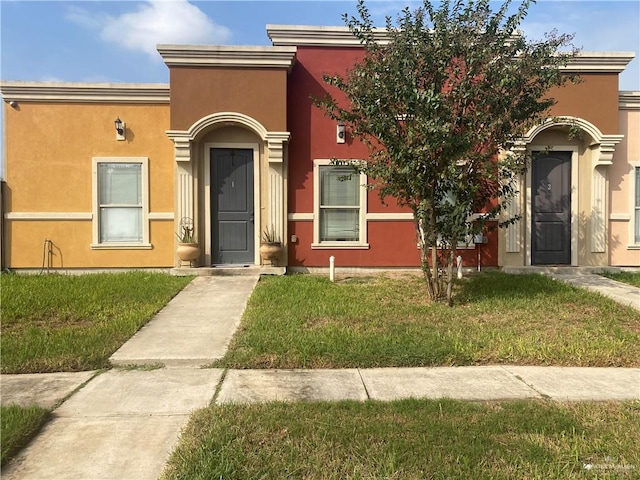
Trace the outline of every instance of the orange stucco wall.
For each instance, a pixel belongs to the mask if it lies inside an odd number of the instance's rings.
[[[287,73],[286,69],[266,68],[255,69],[249,68],[217,68],[171,67],[170,72],[171,94],[171,130],[186,130],[198,120],[212,113],[230,111],[242,113],[259,121],[268,131],[287,131],[286,117]]]
[[[4,111],[6,164],[5,178],[6,186],[5,211],[10,214],[51,213],[72,212],[90,214],[92,210],[92,157],[149,157],[149,213],[171,213],[174,209],[174,176],[173,145],[164,132],[169,128],[169,105],[75,104],[31,102],[23,101],[16,109],[6,106]],[[171,266],[173,262],[173,219],[150,221],[150,241],[153,250],[91,250],[92,220],[59,221],[44,220],[18,220],[9,218],[6,222],[6,244],[5,257],[8,268],[40,267],[42,263],[42,246],[44,239],[51,239],[57,247],[65,268],[98,266],[103,267],[130,267]],[[117,141],[113,121],[117,116],[126,123],[126,141]]]

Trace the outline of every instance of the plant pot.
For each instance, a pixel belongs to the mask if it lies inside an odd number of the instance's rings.
[[[271,243],[262,243],[260,247],[260,255],[262,260],[264,261],[268,260],[272,266],[276,265],[278,260],[282,254],[283,248],[281,242],[273,242]]]
[[[180,262],[181,267],[182,263],[188,261],[190,266],[195,266],[196,261],[200,254],[199,243],[178,243],[177,251],[176,252]]]

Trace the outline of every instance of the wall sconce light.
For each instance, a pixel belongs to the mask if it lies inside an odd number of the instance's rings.
[[[116,133],[116,140],[125,140],[126,138],[126,125],[118,116],[114,122]]]
[[[336,140],[338,144],[344,144],[346,139],[346,131],[344,122],[339,122],[337,126],[337,135]]]

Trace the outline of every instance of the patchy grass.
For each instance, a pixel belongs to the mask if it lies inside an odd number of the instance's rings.
[[[452,401],[405,400],[391,403],[370,402],[310,403],[212,406],[193,415],[163,474],[163,479],[243,479],[247,478],[354,479],[583,479],[636,478],[640,471],[640,450],[636,447],[640,434],[640,403],[577,403],[563,404],[532,401],[493,403],[479,403]]]
[[[509,275],[497,272],[487,272],[467,279],[457,286],[455,307],[429,303],[423,281],[414,275],[389,278],[381,276],[330,283],[326,278],[299,275],[263,278],[252,295],[242,323],[226,356],[215,365],[234,368],[325,368],[505,364],[594,366],[640,366],[640,313],[601,296],[539,275]]]
[[[121,274],[94,274],[78,276],[52,275],[27,276],[17,275],[3,275],[1,292],[2,314],[1,348],[2,352],[2,373],[23,373],[90,370],[108,367],[108,357],[127,340],[192,279],[147,272],[131,272]]]
[[[610,278],[616,281],[626,283],[634,286],[640,288],[640,272],[622,272],[618,273],[603,273],[602,275],[606,277]]]
[[[25,407],[14,405],[2,406],[0,409],[0,436],[2,440],[1,444],[1,464],[3,465],[30,441],[37,433],[46,420],[49,413],[48,410],[35,406]]]

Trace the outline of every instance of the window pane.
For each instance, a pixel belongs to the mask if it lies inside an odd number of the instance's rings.
[[[133,163],[132,164],[122,163],[100,163],[98,172],[99,178],[99,203],[102,205],[117,204],[122,205],[141,205],[142,201],[142,183],[141,178],[142,172],[142,165]]]
[[[142,242],[142,208],[128,208],[100,208],[100,242]]]
[[[359,241],[359,209],[323,209],[320,213],[320,241]]]
[[[360,200],[360,187],[359,183],[360,177],[351,167],[337,166],[324,166],[320,168],[321,196],[321,205],[326,206],[359,206]],[[350,178],[342,180],[342,178],[351,175]]]

